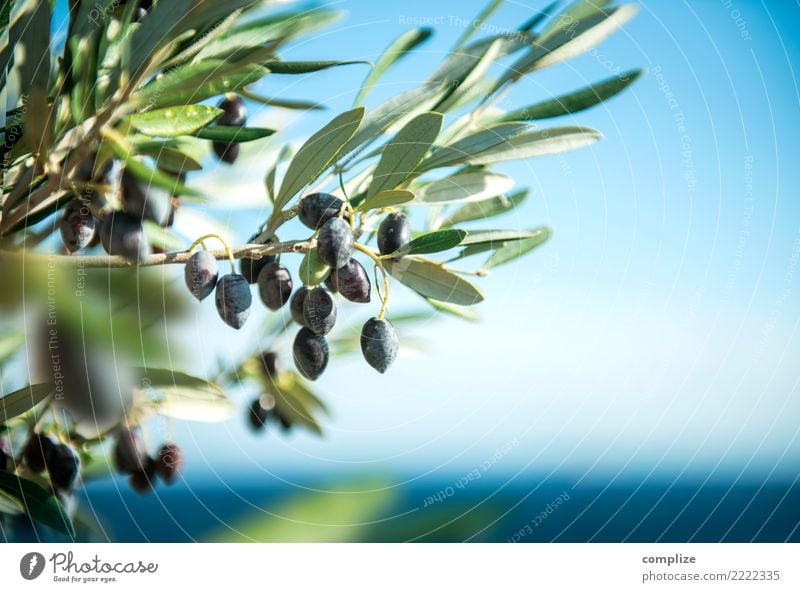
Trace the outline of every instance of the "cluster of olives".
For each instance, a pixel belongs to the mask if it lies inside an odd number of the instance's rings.
[[[137,262],[145,259],[153,252],[144,234],[143,221],[149,220],[166,228],[172,226],[180,200],[168,191],[152,184],[146,187],[127,170],[122,170],[120,177],[121,210],[107,213],[97,223],[90,207],[93,201],[98,212],[104,204],[89,189],[66,204],[60,222],[60,231],[64,245],[71,254],[94,244],[98,239],[108,254],[122,256],[131,261]],[[247,119],[247,110],[242,99],[238,95],[229,94],[217,105],[223,112],[216,123],[227,126],[244,126]],[[98,185],[109,185],[113,160],[107,160],[102,170],[93,175],[96,154],[80,167],[75,175],[76,181]],[[225,162],[233,164],[239,153],[239,144],[235,142],[213,142],[213,148],[218,157]],[[151,2],[140,2],[136,10],[145,11],[151,7]],[[181,182],[185,182],[185,175],[181,173],[175,178]]]
[[[139,493],[145,494],[154,488],[156,475],[169,485],[175,482],[183,467],[183,453],[177,445],[170,443],[164,444],[159,450],[155,457],[149,456],[139,430],[135,428],[119,428],[116,433],[113,451],[113,458],[116,469],[121,473],[129,475],[129,482],[132,488]]]
[[[293,291],[293,282],[290,272],[273,256],[242,260],[239,273],[232,273],[219,278],[216,259],[206,251],[196,251],[185,266],[185,281],[189,291],[201,301],[216,289],[216,307],[221,318],[233,328],[240,329],[249,315],[252,299],[248,284],[257,283],[260,298],[270,310],[279,310],[289,301],[291,316],[301,327],[293,342],[293,358],[298,371],[308,380],[316,380],[326,369],[329,359],[329,348],[326,338],[336,323],[337,309],[333,294],[337,292],[350,302],[369,303],[371,298],[371,282],[363,265],[352,257],[355,247],[355,239],[343,201],[331,194],[315,193],[304,196],[299,202],[298,217],[303,224],[317,232],[316,258],[330,269],[323,285],[303,285]],[[384,373],[395,359],[398,351],[398,339],[392,323],[382,318],[373,317],[364,324],[361,335],[361,348],[366,361],[379,372]],[[409,219],[403,213],[391,213],[385,218],[378,229],[378,246],[381,255],[390,255],[411,239]],[[261,401],[260,408],[254,403],[254,418],[270,410]]]
[[[68,444],[55,441],[43,433],[33,433],[25,445],[22,452],[22,462],[32,472],[37,474],[42,472],[46,469],[50,478],[51,485],[56,492],[69,492],[74,486],[80,472],[81,461],[78,453]],[[13,470],[13,458],[11,458],[8,470]]]

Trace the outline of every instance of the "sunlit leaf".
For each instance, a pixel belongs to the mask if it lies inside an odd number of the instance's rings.
[[[535,231],[535,236],[519,240],[511,241],[502,247],[496,250],[483,265],[486,270],[507,263],[524,255],[536,248],[545,242],[551,237],[552,233],[551,228],[543,227]]]
[[[455,174],[412,189],[416,196],[413,204],[437,204],[473,202],[489,199],[499,194],[505,193],[514,186],[514,180],[505,175],[488,171],[480,171]]]
[[[608,100],[626,88],[638,78],[643,72],[642,70],[631,70],[620,75],[609,78],[596,84],[577,91],[515,110],[503,116],[500,120],[507,121],[519,121],[538,120],[576,113]]]
[[[359,64],[369,64],[369,62],[363,61],[333,61],[329,60],[319,61],[290,61],[272,60],[264,64],[273,74],[302,74],[320,71],[339,66]]]
[[[219,117],[224,111],[215,107],[204,105],[187,105],[166,108],[130,115],[130,121],[134,128],[144,134],[151,136],[172,137],[191,134],[204,127]]]
[[[592,144],[603,137],[601,133],[591,128],[576,126],[570,126],[529,132],[513,136],[504,142],[468,158],[464,162],[475,165],[484,165],[513,160],[518,160],[555,154],[571,151]]]
[[[377,82],[389,68],[415,48],[426,41],[433,33],[432,29],[428,28],[416,28],[408,31],[402,34],[389,45],[375,64],[363,83],[355,100],[355,105],[360,105]]]
[[[501,146],[510,139],[532,129],[530,124],[514,122],[497,124],[469,135],[449,145],[435,149],[430,156],[420,164],[420,170],[430,170],[436,168],[461,164],[467,162],[472,158],[498,146]]]
[[[417,116],[406,124],[385,147],[380,160],[373,175],[373,179],[367,193],[367,198],[386,190],[390,190],[395,188],[409,177],[435,140],[441,128],[443,117],[440,113],[427,112]]]
[[[365,110],[362,106],[339,115],[308,139],[294,156],[282,181],[275,207],[281,209],[304,187],[316,180],[319,176],[331,163],[345,144],[351,139],[361,123]]]
[[[462,305],[473,305],[483,300],[483,294],[474,286],[456,274],[446,270],[438,263],[416,256],[408,256],[396,261],[386,259],[384,264],[390,274],[396,279],[422,296],[445,302]]]
[[[413,201],[415,197],[413,192],[406,190],[384,190],[366,199],[357,206],[357,211],[367,211],[384,208],[399,206]]]
[[[24,413],[41,402],[56,390],[54,385],[49,383],[41,383],[27,386],[14,392],[3,395],[0,399],[0,422],[5,422]]]
[[[457,209],[444,219],[440,224],[441,227],[447,227],[466,222],[485,219],[497,216],[507,212],[517,207],[524,201],[528,194],[528,190],[523,190],[510,195],[500,195],[484,201],[479,202],[469,203]]]

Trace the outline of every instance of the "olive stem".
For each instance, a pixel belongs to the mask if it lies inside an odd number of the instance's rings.
[[[171,264],[184,264],[189,261],[192,253],[184,251],[156,254],[150,256],[139,262],[132,262],[120,256],[91,256],[59,255],[26,251],[9,251],[0,249],[0,260],[23,259],[29,263],[37,263],[46,264],[50,262],[63,267],[88,268],[122,268],[155,266]],[[248,258],[259,259],[265,256],[283,253],[294,253],[305,252],[317,245],[315,240],[303,240],[266,244],[248,244],[229,248],[234,259]],[[219,260],[230,258],[227,249],[207,251],[215,258]]]
[[[229,245],[221,236],[213,233],[209,233],[200,237],[194,241],[187,251],[191,254],[198,245],[203,244],[204,249],[205,247],[204,240],[214,238],[223,244],[223,245],[231,266],[231,273],[235,273],[235,266],[233,254]]]
[[[370,249],[361,244],[356,242],[354,245],[355,249],[365,254],[370,257],[381,272],[383,277],[384,289],[384,293],[381,298],[382,302],[381,308],[377,317],[378,321],[383,319],[388,309],[389,295],[389,282],[388,275],[384,267],[382,259]],[[381,295],[378,289],[379,296]]]

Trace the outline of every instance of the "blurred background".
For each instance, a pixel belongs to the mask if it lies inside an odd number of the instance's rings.
[[[502,221],[509,229],[549,224],[556,232],[544,248],[480,281],[487,300],[478,307],[479,324],[433,314],[410,329],[408,346],[386,376],[375,373],[356,356],[336,359],[315,386],[330,408],[321,437],[304,431],[253,434],[248,428],[243,409],[255,393],[245,387],[231,393],[243,412],[225,424],[174,423],[173,434],[186,453],[186,471],[178,484],[141,498],[115,477],[89,483],[81,493],[83,518],[99,541],[315,540],[586,541],[800,541],[800,410],[798,261],[800,250],[799,94],[793,65],[800,55],[800,4],[749,0],[643,1],[637,18],[592,53],[525,78],[498,106],[508,110],[562,94],[635,67],[649,72],[608,104],[544,125],[579,124],[602,130],[605,140],[577,152],[501,166],[534,195]],[[212,208],[240,244],[268,214],[262,179],[282,143],[301,140],[351,104],[369,67],[355,65],[302,76],[268,76],[255,90],[265,95],[308,99],[326,104],[327,111],[302,113],[250,106],[253,125],[280,124],[281,135],[243,146],[240,165],[188,180],[216,194]],[[329,4],[346,12],[341,21],[284,51],[283,58],[375,60],[390,41],[412,26],[434,26],[436,35],[382,79],[367,101],[368,108],[426,78],[484,5],[483,0],[380,2],[344,0]],[[263,339],[264,309],[239,333],[222,326],[211,303],[191,304],[189,319],[168,337],[185,348],[181,369],[211,377],[219,364],[233,363]],[[507,1],[477,36],[515,29],[545,3]],[[398,290],[392,311],[417,311],[419,299]],[[341,313],[355,319],[369,314],[350,306]],[[159,440],[158,426],[151,426],[147,439]],[[190,209],[177,226],[192,224]]]

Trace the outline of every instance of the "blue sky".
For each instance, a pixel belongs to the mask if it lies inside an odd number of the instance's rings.
[[[236,420],[220,426],[183,425],[178,428],[193,470],[284,477],[348,471],[398,472],[412,479],[436,472],[463,474],[511,444],[492,470],[496,476],[568,474],[577,479],[628,475],[768,478],[794,474],[800,451],[797,360],[800,353],[797,263],[800,250],[797,155],[800,141],[798,87],[792,64],[797,61],[800,5],[788,2],[642,1],[640,15],[593,53],[540,72],[518,84],[505,106],[526,105],[608,77],[614,69],[647,68],[650,73],[606,105],[543,125],[582,124],[602,130],[606,139],[580,152],[505,165],[501,169],[535,192],[525,206],[500,220],[506,228],[552,225],[556,235],[543,249],[481,281],[488,299],[480,307],[483,323],[471,324],[435,317],[411,332],[428,345],[424,355],[404,356],[382,377],[357,358],[335,360],[316,386],[333,408],[323,440],[305,435],[254,437]],[[483,2],[412,1],[393,3],[347,0],[332,4],[348,12],[339,23],[284,52],[284,59],[373,59],[417,17],[440,17],[434,38],[385,77],[367,103],[368,107],[426,78],[463,30],[450,23],[475,16]],[[296,122],[284,118],[282,140],[304,138],[338,112],[348,109],[366,72],[365,66],[350,66],[301,77],[269,76],[259,89],[265,94],[322,101],[329,109]],[[216,322],[212,305],[203,303],[187,331],[204,347],[193,352],[197,367],[231,355],[258,337],[255,323],[244,334],[221,329],[202,339]],[[271,162],[264,147],[246,159],[248,175],[218,171],[232,195],[219,195],[220,206],[260,180]],[[499,28],[513,28],[544,3],[507,2],[490,21]],[[268,210],[259,207],[234,213],[228,221],[244,235]],[[350,305],[342,316],[360,319],[371,313]],[[252,120],[283,118],[288,114],[260,114],[254,104]],[[397,308],[416,303],[407,296]]]

